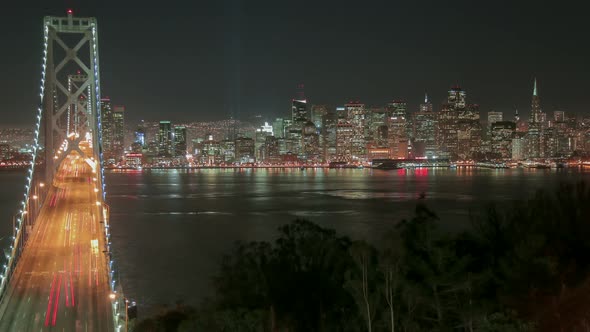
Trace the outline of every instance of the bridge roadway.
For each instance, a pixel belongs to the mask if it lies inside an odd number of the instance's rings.
[[[113,322],[105,249],[103,224],[100,219],[102,208],[96,204],[100,200],[100,191],[95,190],[98,186],[92,168],[80,157],[71,154],[62,163],[35,225],[10,284],[6,297],[0,307],[0,331],[101,331],[114,331]]]

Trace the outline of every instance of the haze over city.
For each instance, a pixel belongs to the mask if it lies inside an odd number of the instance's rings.
[[[590,309],[590,111],[587,97],[590,50],[585,8],[576,3],[441,1],[402,2],[226,0],[202,3],[190,2],[35,0],[26,4],[13,2],[3,7],[0,31],[4,47],[0,53],[0,307],[0,331],[175,332],[383,332],[461,331],[466,332],[587,332]]]
[[[369,105],[381,105],[394,100],[405,100],[412,111],[416,110],[426,90],[436,108],[446,97],[446,91],[453,85],[460,85],[469,93],[470,102],[480,104],[483,111],[495,110],[511,113],[516,106],[526,115],[530,107],[530,88],[534,77],[538,78],[545,111],[561,110],[578,113],[586,111],[590,48],[585,41],[587,31],[581,3],[572,1],[546,6],[534,1],[476,3],[472,1],[439,2],[341,1],[298,1],[292,2],[231,0],[202,3],[180,1],[164,4],[139,1],[107,1],[92,3],[77,1],[34,1],[25,3],[13,2],[5,5],[5,16],[0,25],[1,38],[9,45],[0,55],[0,89],[4,101],[0,115],[10,115],[10,123],[25,125],[34,109],[41,50],[40,16],[62,14],[65,8],[73,8],[79,16],[96,16],[101,21],[101,61],[109,66],[102,66],[103,94],[128,107],[129,121],[168,119],[178,121],[221,120],[233,114],[242,119],[259,114],[269,118],[287,115],[297,84],[305,84],[307,96],[311,103],[338,106],[350,100],[358,100]]]

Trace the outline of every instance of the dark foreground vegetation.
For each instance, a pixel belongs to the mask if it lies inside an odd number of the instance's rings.
[[[414,218],[394,224],[378,247],[340,236],[334,231],[303,220],[280,227],[278,239],[274,243],[256,242],[238,245],[222,262],[219,273],[214,282],[215,296],[198,308],[180,306],[139,322],[134,331],[290,331],[497,331],[510,332],[533,331],[590,331],[590,187],[584,183],[561,185],[555,192],[538,191],[533,197],[505,206],[491,206],[472,220],[473,225],[468,231],[452,234],[442,231],[437,216],[421,202],[417,205]]]

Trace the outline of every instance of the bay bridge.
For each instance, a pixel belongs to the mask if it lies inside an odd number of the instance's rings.
[[[105,202],[105,181],[102,161],[100,75],[97,22],[95,18],[76,18],[69,9],[66,17],[45,17],[43,21],[43,40],[39,106],[34,116],[35,122],[31,163],[27,171],[23,196],[13,220],[13,230],[9,246],[3,249],[4,262],[0,269],[0,331],[126,331],[126,300],[115,280],[109,230],[109,209]]]

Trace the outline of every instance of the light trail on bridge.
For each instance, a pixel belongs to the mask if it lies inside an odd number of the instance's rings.
[[[21,258],[0,309],[0,331],[113,331],[114,327],[109,285],[104,227],[101,227],[102,206],[96,203],[102,201],[100,190],[94,191],[98,183],[92,180],[97,176],[83,159],[74,152],[62,162],[47,200],[43,206]]]

